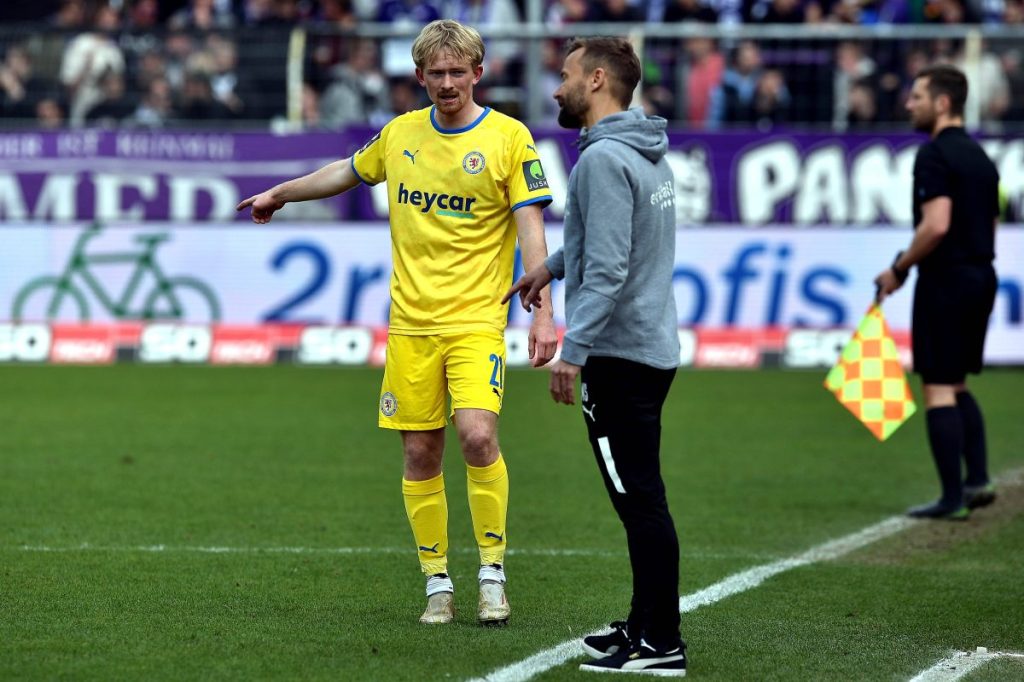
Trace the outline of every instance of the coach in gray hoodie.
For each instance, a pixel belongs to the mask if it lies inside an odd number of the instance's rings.
[[[626,530],[633,575],[633,597],[627,621],[612,622],[612,633],[584,638],[583,649],[593,658],[580,669],[603,672],[656,672],[662,675],[685,675],[686,659],[678,609],[678,541],[660,473],[660,415],[679,362],[678,324],[672,285],[675,250],[674,178],[665,157],[667,142],[664,120],[627,108],[640,77],[640,63],[629,42],[618,38],[577,39],[569,46],[562,73],[562,84],[554,95],[560,106],[559,123],[566,128],[582,128],[579,161],[570,174],[564,229],[564,247],[514,283],[505,300],[518,293],[526,310],[540,303],[539,292],[554,278],[564,278],[567,327],[560,359],[552,366],[551,393],[555,401],[574,405],[575,378],[580,373],[582,406],[590,441],[611,500]]]

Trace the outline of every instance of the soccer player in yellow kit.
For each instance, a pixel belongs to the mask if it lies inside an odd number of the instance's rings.
[[[388,183],[393,265],[387,357],[379,407],[379,427],[401,431],[404,456],[403,495],[426,583],[427,605],[421,623],[446,623],[454,620],[453,585],[447,573],[447,506],[442,468],[445,435],[447,394],[467,466],[469,505],[480,556],[478,621],[483,624],[504,624],[510,612],[504,589],[508,477],[497,439],[497,420],[504,390],[506,306],[500,302],[511,281],[517,236],[527,271],[541,264],[546,256],[542,210],[552,199],[531,134],[522,123],[474,102],[473,89],[483,74],[484,45],[477,31],[448,19],[427,24],[412,46],[417,78],[434,105],[396,117],[352,156],[244,200],[237,209],[251,206],[253,222],[264,224],[287,202],[326,198],[363,184]],[[548,300],[535,313],[528,339],[533,365],[545,365],[554,355],[557,341]]]

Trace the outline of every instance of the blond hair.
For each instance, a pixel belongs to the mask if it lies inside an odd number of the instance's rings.
[[[424,27],[412,46],[412,57],[417,68],[424,69],[429,61],[441,54],[446,53],[459,60],[468,60],[473,69],[482,64],[485,52],[483,42],[479,33],[474,29],[451,19],[434,20]]]

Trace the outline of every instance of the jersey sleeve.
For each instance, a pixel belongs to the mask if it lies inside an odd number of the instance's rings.
[[[352,157],[351,163],[353,171],[362,182],[372,186],[386,180],[385,155],[387,139],[392,123],[389,122],[383,129],[367,141]]]
[[[926,144],[920,150],[915,160],[914,170],[915,190],[917,194],[916,200],[923,204],[935,198],[943,196],[950,197],[952,192],[950,185],[950,170],[938,148],[933,144]]]
[[[525,126],[521,124],[516,127],[511,139],[511,161],[508,188],[509,203],[512,211],[529,204],[539,204],[542,208],[551,203],[552,198],[549,186],[532,136]]]

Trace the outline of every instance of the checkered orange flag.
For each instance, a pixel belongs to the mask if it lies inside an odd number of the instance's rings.
[[[887,440],[917,409],[900,361],[895,343],[880,307],[877,303],[869,308],[854,335],[842,351],[839,361],[829,372],[824,383],[826,388],[881,441]]]

